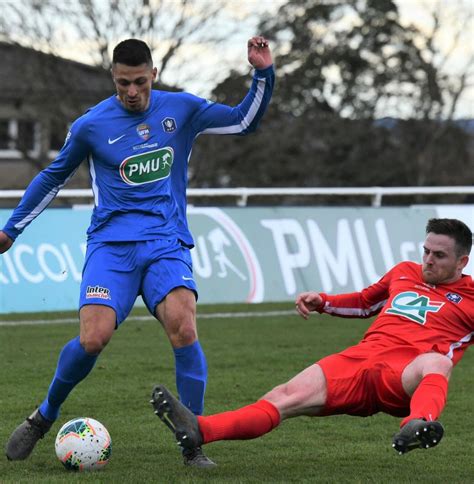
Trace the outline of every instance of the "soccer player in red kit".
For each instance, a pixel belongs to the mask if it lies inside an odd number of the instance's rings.
[[[208,416],[194,416],[161,384],[154,388],[151,401],[156,413],[173,432],[179,444],[184,447],[198,446],[219,440],[252,439],[271,431],[285,419],[298,416],[323,416],[341,414],[368,416],[380,412],[403,418],[398,433],[393,437],[392,446],[400,454],[419,448],[434,447],[441,440],[444,430],[438,419],[446,403],[449,379],[453,366],[458,363],[466,349],[474,341],[474,281],[462,272],[468,262],[472,241],[472,231],[461,221],[454,219],[430,219],[427,224],[422,264],[411,262],[401,262],[384,275],[379,281],[359,292],[337,295],[306,291],[296,298],[296,310],[305,320],[311,311],[349,318],[365,318],[378,315],[359,343],[339,353],[328,356],[307,368],[286,383],[276,387],[255,403],[236,410]]]

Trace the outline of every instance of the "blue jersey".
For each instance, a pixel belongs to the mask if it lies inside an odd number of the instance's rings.
[[[153,90],[147,111],[134,113],[125,109],[115,95],[104,100],[75,121],[57,158],[31,182],[23,198],[2,230],[13,240],[43,211],[72,176],[83,160],[88,160],[94,200],[94,209],[87,234],[89,241],[108,242],[148,240],[176,235],[185,245],[192,246],[193,240],[188,228],[186,217],[187,166],[195,138],[200,134],[244,134],[254,131],[270,100],[274,82],[274,72],[272,66],[262,70],[256,70],[250,90],[241,103],[235,107],[214,103],[187,93],[175,93]]]

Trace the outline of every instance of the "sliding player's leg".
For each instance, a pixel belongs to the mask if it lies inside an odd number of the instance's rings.
[[[195,416],[176,399],[171,394],[164,386],[158,385],[152,392],[152,402],[156,413],[173,432],[179,444],[185,447],[204,444],[219,440],[240,440],[257,438],[271,431],[284,419],[302,415],[314,416],[319,415],[325,405],[326,393],[326,383],[324,375],[320,367],[316,363],[304,370],[285,384],[277,386],[256,402],[236,410],[216,414],[208,416]]]
[[[429,448],[438,444],[444,433],[444,429],[441,423],[437,420],[441,414],[446,404],[448,389],[448,383],[453,366],[452,361],[446,356],[434,352],[420,355],[413,360],[404,370],[402,376],[402,384],[407,394],[411,396],[409,415],[402,420],[399,432],[394,436],[392,446],[401,454],[417,448]]]

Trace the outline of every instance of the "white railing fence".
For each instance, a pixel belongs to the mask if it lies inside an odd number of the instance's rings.
[[[290,187],[268,188],[249,188],[245,187],[231,188],[188,188],[187,193],[188,199],[199,197],[235,197],[237,206],[246,206],[250,197],[281,196],[371,196],[371,206],[376,207],[381,207],[383,197],[394,196],[437,195],[463,195],[474,194],[474,186],[441,186],[439,187],[350,187],[345,188],[337,187],[316,187],[298,188]],[[56,197],[74,199],[93,199],[92,189],[62,189]],[[19,199],[24,195],[24,190],[0,190],[0,199]]]

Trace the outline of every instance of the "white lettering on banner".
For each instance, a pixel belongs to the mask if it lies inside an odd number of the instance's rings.
[[[330,274],[330,270],[339,284],[343,286],[347,285],[348,281],[348,273],[350,272],[355,290],[361,290],[364,286],[363,281],[356,251],[350,230],[348,219],[341,219],[338,221],[337,228],[336,242],[337,246],[337,256],[335,257],[321,230],[315,221],[309,219],[307,222],[310,238],[313,248],[322,282],[323,291],[327,292],[331,292],[333,288],[332,280]]]
[[[206,279],[210,278],[212,274],[212,266],[210,260],[209,253],[206,244],[205,238],[201,235],[196,238],[195,244],[195,248],[191,250],[191,254],[193,265],[193,269],[199,277]]]
[[[79,269],[86,251],[86,244],[82,243],[79,245],[81,257],[76,264],[70,248],[66,243],[61,243],[58,247],[52,244],[46,243],[40,244],[36,249],[29,245],[16,243],[13,247],[10,252],[0,255],[0,262],[4,263],[0,275],[0,285],[12,284],[19,284],[25,281],[35,284],[39,284],[46,278],[58,283],[65,281],[69,276],[77,282],[81,281],[82,275]]]
[[[281,271],[287,294],[290,295],[295,294],[297,288],[293,269],[304,268],[310,264],[310,252],[308,242],[300,223],[294,219],[264,219],[260,221],[262,226],[271,230],[276,249]],[[290,252],[289,241],[289,236],[293,237],[296,242],[294,249]]]
[[[390,244],[385,222],[383,219],[378,219],[375,224],[376,231],[381,249],[382,255],[385,265],[387,271],[391,269],[395,264],[392,250]]]
[[[415,243],[410,241],[405,241],[401,243],[400,247],[400,251],[401,259],[404,260],[412,260],[416,261],[418,260],[417,256]],[[415,257],[408,255],[413,252],[415,252]]]
[[[47,243],[43,243],[39,245],[37,251],[37,255],[39,264],[44,273],[47,277],[55,282],[62,282],[67,279],[66,263],[65,259],[58,249],[57,249],[52,245]],[[46,261],[46,254],[50,254],[56,259],[58,267],[57,271],[55,272],[50,268],[51,262],[49,265]]]
[[[376,273],[371,249],[368,239],[364,223],[362,219],[356,219],[354,222],[354,228],[357,241],[361,255],[361,261],[363,265],[368,281],[374,281],[379,280],[381,276]]]
[[[64,243],[63,242],[60,246],[69,267],[74,280],[78,282],[82,280],[82,276],[80,269],[79,271],[75,263],[68,246]]]
[[[6,276],[2,273],[3,263],[3,259],[0,258],[0,284],[7,285],[5,284],[9,284],[9,281]]]
[[[18,275],[15,269],[14,265],[12,261],[9,253],[4,253],[0,258],[0,259],[4,261],[10,277],[12,283],[18,283],[19,281]],[[0,283],[3,284],[7,284],[10,282],[5,275],[1,274],[0,275]]]
[[[20,244],[14,248],[13,257],[16,267],[20,275],[29,282],[36,284],[42,282],[44,279],[44,275],[40,272],[33,274],[27,271],[23,263],[22,257],[24,253],[34,255],[33,249],[28,245]]]

